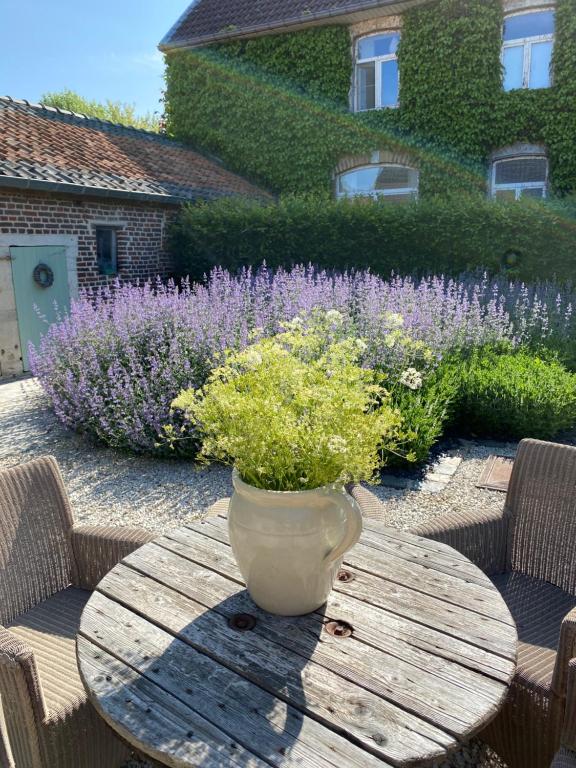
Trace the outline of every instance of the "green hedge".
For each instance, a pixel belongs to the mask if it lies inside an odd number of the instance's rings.
[[[562,194],[576,190],[576,0],[558,0],[554,62],[554,88],[503,92],[501,81],[501,33],[503,17],[501,0],[440,0],[405,12],[399,54],[401,77],[400,110],[378,110],[354,115],[347,112],[352,70],[351,43],[347,27],[335,26],[264,37],[188,52],[177,52],[167,55],[166,113],[171,134],[219,156],[232,168],[276,192],[329,192],[334,168],[344,156],[398,148],[412,153],[421,171],[420,188],[421,196],[485,189],[487,157],[492,150],[517,142],[543,143],[548,147],[553,190]]]
[[[199,278],[216,265],[233,270],[266,262],[271,268],[309,262],[328,269],[367,268],[385,277],[391,273],[437,273],[456,274],[466,270],[483,268],[494,274],[506,268],[510,276],[528,280],[555,277],[563,282],[576,279],[576,205],[547,205],[531,201],[505,203],[467,198],[447,200],[435,199],[398,206],[381,201],[349,200],[334,201],[327,197],[286,197],[277,204],[262,205],[239,197],[184,207],[172,229],[171,248],[179,273]]]

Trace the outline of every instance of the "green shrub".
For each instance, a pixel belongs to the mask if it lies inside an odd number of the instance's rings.
[[[171,248],[179,272],[200,279],[216,265],[232,270],[265,262],[272,268],[310,262],[320,267],[335,270],[368,268],[386,278],[392,273],[443,273],[453,275],[480,268],[496,273],[505,269],[510,276],[528,281],[556,276],[559,280],[568,281],[576,277],[576,211],[568,205],[547,205],[533,201],[501,203],[469,197],[447,200],[433,199],[400,206],[362,200],[336,200],[314,197],[286,197],[276,204],[263,205],[255,201],[237,198],[185,206],[172,229]]]
[[[511,439],[521,439],[527,437],[550,439],[563,430],[573,427],[576,422],[576,375],[567,371],[564,366],[555,361],[546,361],[527,352],[521,351],[516,353],[499,355],[493,352],[481,352],[473,355],[456,367],[461,378],[457,420],[459,429],[478,436]]]
[[[329,312],[307,328],[299,317],[286,325],[282,333],[257,341],[241,351],[228,351],[222,366],[214,369],[203,388],[183,390],[173,403],[173,408],[181,409],[193,430],[202,436],[201,461],[217,460],[234,465],[244,481],[255,487],[279,491],[309,490],[333,483],[375,481],[382,447],[395,444],[400,434],[401,418],[390,405],[388,395],[381,385],[382,376],[359,365],[363,341],[351,338],[335,341],[328,340],[323,328],[331,321]],[[171,424],[165,429],[169,440],[178,440],[180,436]]]
[[[392,402],[402,415],[402,427],[406,435],[398,452],[392,453],[387,457],[387,464],[391,466],[408,466],[412,464],[421,464],[427,460],[431,449],[443,435],[452,416],[452,412],[459,392],[459,383],[456,366],[449,364],[441,364],[437,370],[424,375],[422,388],[414,390],[398,385],[391,390]]]

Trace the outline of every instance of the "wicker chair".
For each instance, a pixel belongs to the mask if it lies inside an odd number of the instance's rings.
[[[568,679],[568,687],[567,702],[562,735],[562,747],[556,755],[552,764],[551,768],[576,768],[576,660],[572,660],[570,664]]]
[[[506,704],[500,714],[480,735],[512,768],[548,768],[559,745],[566,710],[568,718],[576,706],[576,685],[570,685],[570,699],[566,708],[569,664],[576,653],[576,448],[532,440],[523,440],[519,447],[503,512],[499,514],[460,513],[437,518],[415,530],[419,535],[447,543],[466,555],[489,574],[505,599],[518,627],[519,635],[518,669]],[[572,728],[576,722],[572,713]]]
[[[142,529],[75,526],[68,499],[56,461],[48,456],[0,473],[0,767],[8,768],[115,768],[127,759],[129,750],[104,723],[89,703],[80,680],[76,662],[75,639],[81,612],[95,585],[120,559],[154,537]]]

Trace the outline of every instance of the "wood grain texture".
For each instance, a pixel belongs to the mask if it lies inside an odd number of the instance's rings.
[[[367,768],[420,765],[440,759],[486,724],[498,712],[515,669],[517,634],[507,608],[489,580],[473,564],[447,546],[370,523],[345,564],[354,580],[337,583],[325,607],[309,616],[290,618],[274,616],[257,609],[246,592],[228,541],[225,500],[208,519],[174,531],[131,554],[105,577],[87,604],[81,623],[78,650],[80,669],[90,697],[107,721],[137,748],[169,766],[267,765],[306,768]],[[346,621],[354,628],[350,638],[332,637],[325,629],[330,620]],[[230,623],[237,613],[248,613],[257,619],[253,630],[241,633]]]

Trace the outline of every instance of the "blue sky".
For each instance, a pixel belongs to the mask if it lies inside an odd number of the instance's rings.
[[[188,5],[190,0],[99,0],[93,3],[82,0],[0,0],[0,28],[2,32],[2,50],[0,66],[0,94],[37,101],[43,93],[69,88],[90,99],[104,100],[108,98],[135,104],[138,113],[160,111],[159,99],[163,83],[163,58],[157,49],[157,44]]]

